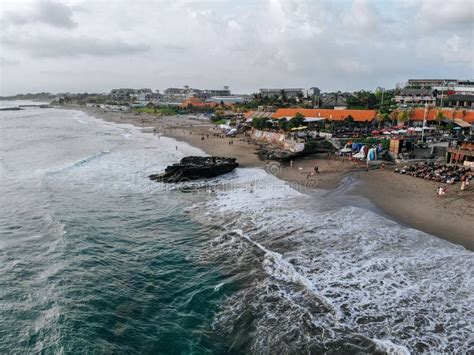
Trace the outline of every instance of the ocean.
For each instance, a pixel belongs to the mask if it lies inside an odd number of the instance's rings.
[[[472,273],[474,269],[472,253],[458,246],[387,219],[374,212],[347,204],[340,198],[332,200],[322,190],[306,194],[260,169],[240,169],[216,179],[171,185],[150,181],[147,175],[161,171],[168,165],[187,155],[204,155],[201,151],[182,142],[141,132],[137,127],[109,123],[73,110],[28,108],[20,111],[0,111],[0,196],[0,353],[64,354],[81,353],[162,354],[386,353],[397,354],[432,352],[466,353],[474,349],[472,333],[474,316]],[[19,102],[1,102],[2,107],[15,105]]]

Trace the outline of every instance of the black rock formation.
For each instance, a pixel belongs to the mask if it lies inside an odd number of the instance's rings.
[[[230,172],[240,165],[237,163],[235,158],[217,157],[212,156],[208,157],[190,156],[184,158],[178,163],[168,166],[163,174],[155,174],[148,176],[151,180],[169,183],[173,183],[204,178],[212,178]]]

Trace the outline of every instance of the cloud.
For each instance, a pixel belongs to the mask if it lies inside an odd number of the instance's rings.
[[[474,20],[474,2],[471,0],[452,0],[448,1],[444,0],[432,0],[423,2],[415,19],[421,29],[430,31],[435,30],[450,29],[455,27],[466,26],[470,29],[472,35]]]
[[[208,88],[229,85],[234,92],[253,92],[260,87],[283,86],[306,87],[317,86],[326,91],[337,90],[373,89],[378,86],[390,87],[411,77],[473,77],[473,47],[470,2],[458,0],[455,5],[447,1],[445,5],[434,0],[389,0],[385,1],[351,0],[336,1],[312,0],[264,0],[260,1],[170,0],[154,1],[140,0],[132,1],[62,0],[58,2],[36,0],[27,6],[20,2],[8,2],[0,7],[0,52],[9,58],[21,58],[21,63],[2,68],[7,84],[1,90],[43,85],[51,91],[107,91],[116,86],[129,86],[163,88],[188,84],[192,86]],[[14,24],[9,19],[10,14],[22,14]],[[48,6],[55,8],[55,13]]]
[[[19,64],[20,62],[17,60],[10,59],[3,57],[0,56],[0,66],[11,66]]]
[[[343,16],[343,22],[345,26],[353,32],[354,31],[361,34],[369,34],[373,33],[376,29],[377,25],[377,18],[378,14],[373,2],[368,0],[354,0],[351,8],[350,12]]]
[[[76,27],[77,23],[73,21],[73,11],[70,7],[62,3],[49,0],[43,0],[37,2],[31,9],[19,12],[15,11],[10,13],[6,16],[6,20],[14,24],[23,25],[33,23],[39,23],[46,24],[53,27],[71,29]]]
[[[86,36],[62,37],[64,36],[50,37],[31,37],[21,37],[13,39],[3,39],[3,43],[13,48],[26,50],[32,55],[36,57],[51,58],[72,57],[83,56],[120,56],[129,55],[149,51],[149,46],[144,44],[130,43],[118,39],[110,40],[100,39]]]
[[[446,62],[449,62],[472,65],[470,66],[474,68],[474,40],[471,38],[473,37],[467,38],[462,37],[457,34],[452,34],[445,42],[447,51],[443,51],[443,57]]]

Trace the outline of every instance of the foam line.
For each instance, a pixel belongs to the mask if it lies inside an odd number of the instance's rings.
[[[266,248],[261,244],[253,240],[242,232],[239,228],[232,231],[235,233],[257,247],[265,253],[267,257],[273,260],[273,261],[277,267],[276,272],[271,276],[282,278],[286,278],[289,280],[300,284],[310,291],[325,307],[329,309],[334,316],[336,322],[340,317],[339,313],[336,308],[327,298],[320,294],[316,288],[308,278],[302,275],[296,270],[292,264],[285,260],[281,254],[272,251]]]

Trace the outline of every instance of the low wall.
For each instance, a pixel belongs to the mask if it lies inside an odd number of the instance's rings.
[[[292,140],[287,139],[285,135],[280,133],[265,131],[258,130],[254,129],[251,134],[251,137],[256,140],[280,146],[284,149],[294,153],[300,152],[304,150],[304,143],[300,143]]]

